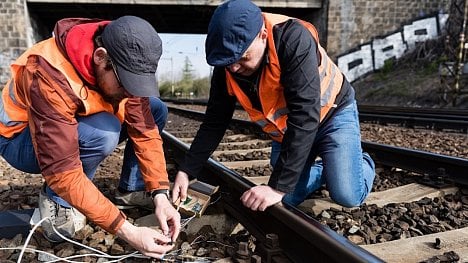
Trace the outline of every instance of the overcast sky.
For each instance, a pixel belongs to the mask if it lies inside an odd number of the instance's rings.
[[[194,76],[201,77],[209,76],[210,72],[210,66],[206,63],[204,45],[206,35],[194,34],[159,34],[162,40],[163,46],[163,52],[158,67],[158,74],[160,81],[170,80],[172,72],[175,80],[179,79],[185,62],[185,57],[188,57],[193,66],[194,72]],[[172,68],[171,65],[171,58],[172,60]]]

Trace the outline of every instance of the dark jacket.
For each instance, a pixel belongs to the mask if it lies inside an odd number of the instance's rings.
[[[285,192],[294,191],[295,185],[309,158],[315,156],[309,156],[313,149],[314,140],[319,127],[333,117],[334,113],[354,101],[354,91],[348,81],[344,80],[342,88],[335,101],[337,107],[329,112],[324,120],[320,123],[320,78],[318,74],[319,59],[317,55],[317,44],[310,33],[298,20],[291,19],[286,22],[275,26],[273,30],[275,45],[281,68],[281,74],[280,81],[284,88],[284,94],[289,111],[288,115],[287,128],[282,144],[282,151],[271,176],[269,184],[272,188]],[[226,86],[226,75],[224,67],[215,67],[211,84],[210,96],[204,120],[180,169],[192,176],[196,176],[207,159],[216,148],[221,140],[233,115],[236,102],[236,98],[228,94]],[[256,74],[250,77],[237,77],[239,85],[251,99],[254,107],[260,108],[256,86]],[[265,56],[263,63],[268,63],[268,56]],[[262,67],[257,74],[261,73]]]

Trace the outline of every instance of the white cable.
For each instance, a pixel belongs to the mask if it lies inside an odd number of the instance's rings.
[[[31,248],[28,247],[24,249],[27,251],[32,252],[45,254],[52,257],[59,258],[57,259],[62,260],[62,258],[60,258],[57,256],[48,252]],[[10,248],[0,248],[0,250],[19,250],[23,248],[24,247],[14,247]],[[71,262],[78,262],[76,261],[68,261]],[[82,263],[81,261],[80,263]]]
[[[87,254],[74,255],[62,258],[55,255],[51,253],[41,250],[30,248],[28,247],[24,250],[31,252],[39,253],[48,255],[48,256],[56,258],[56,259],[50,261],[44,262],[46,263],[62,261],[70,262],[75,263],[87,263],[87,261],[71,261],[70,259],[78,258],[87,256],[101,258],[106,258],[106,257],[100,254],[91,253]],[[150,258],[147,256],[145,256],[136,251],[135,252],[128,254],[116,256],[112,256],[117,258],[111,261],[105,261],[108,262],[117,262],[127,258],[133,257],[136,258]],[[0,250],[19,250],[23,248],[24,247],[13,247],[9,248],[0,248]]]
[[[31,248],[27,247],[26,250],[32,252],[41,253],[56,258],[56,259],[49,261],[44,262],[46,263],[62,261],[63,261],[75,263],[87,263],[87,261],[71,261],[70,259],[78,258],[83,257],[89,256],[92,257],[105,258],[107,257],[100,254],[91,253],[87,254],[74,255],[62,258],[48,252]],[[150,258],[147,256],[145,256],[136,251],[135,252],[128,254],[116,256],[112,256],[110,257],[115,257],[117,258],[111,261],[105,261],[108,262],[117,262],[127,258],[133,257],[136,258]],[[10,248],[0,248],[0,250],[18,250],[22,248],[23,247],[14,247]]]
[[[27,246],[32,236],[32,235],[35,231],[38,226],[44,221],[50,218],[46,217],[42,219],[30,230],[30,231],[22,248],[20,254],[18,258],[17,263],[20,263]]]
[[[198,239],[203,237],[203,235],[200,235],[196,237],[190,244],[192,246],[193,244],[197,244],[195,243]]]
[[[217,199],[209,203],[208,206],[209,206],[216,203],[221,199],[221,195],[219,195]]]
[[[49,263],[61,261],[64,261],[72,263],[87,263],[82,261],[73,261],[69,259],[71,259],[83,257],[88,256],[93,256],[97,257],[113,259],[113,260],[107,262],[118,262],[122,260],[130,257],[143,258],[150,258],[143,255],[136,251],[132,253],[124,255],[114,256],[88,246],[81,244],[66,237],[57,231],[49,217],[45,217],[38,222],[30,231],[23,246],[21,248],[21,251],[17,261],[17,263],[21,262],[23,255],[26,250],[45,254],[55,258],[56,259],[46,262]],[[27,247],[32,236],[35,231],[45,220],[51,221],[52,228],[57,235],[63,239],[71,243],[76,245],[90,250],[96,252],[96,254],[91,253],[87,254],[79,255],[74,255],[67,257],[62,258],[48,252],[34,249]],[[0,248],[0,250],[16,250],[20,248],[19,246],[14,248]]]
[[[100,258],[107,258],[112,260],[107,262],[118,262],[125,259],[132,257],[139,258],[149,258],[151,257],[145,256],[137,251],[129,254],[116,256],[110,255],[104,252],[82,244],[68,238],[61,234],[54,226],[52,221],[49,217],[45,217],[38,222],[30,231],[22,247],[6,248],[0,248],[0,250],[17,250],[21,248],[21,252],[16,263],[20,263],[25,251],[30,251],[38,253],[42,253],[54,258],[56,259],[45,262],[47,263],[52,263],[62,261],[73,263],[86,263],[82,261],[74,261],[70,259],[80,258],[87,256],[92,256]],[[51,221],[52,228],[57,235],[64,240],[69,242],[75,245],[85,248],[97,253],[94,254],[92,253],[80,255],[74,255],[66,257],[59,257],[55,255],[48,252],[27,247],[29,243],[32,236],[36,230],[45,220]],[[194,215],[182,221],[181,227],[185,226],[196,216]],[[180,250],[175,250],[165,255],[171,255]],[[164,256],[160,259],[164,261]]]
[[[109,256],[112,258],[116,258],[110,261],[105,261],[108,262],[118,262],[127,258],[133,257],[140,258],[150,258],[148,257],[140,254],[136,251],[134,252],[129,254],[116,256]],[[65,260],[69,262],[68,260],[71,259],[88,256],[96,257],[101,258],[110,258],[108,257],[100,254],[96,254],[90,253],[91,254],[74,255],[63,258],[59,258],[55,260],[45,262],[48,263],[57,262],[63,260]]]
[[[192,215],[191,217],[184,219],[181,220],[181,228],[185,227],[194,217],[195,219],[196,214]]]
[[[63,239],[71,243],[76,245],[90,250],[95,252],[100,255],[96,257],[98,257],[111,259],[115,259],[118,261],[111,261],[113,262],[117,262],[125,258],[139,256],[137,257],[141,257],[148,258],[150,258],[140,254],[136,251],[130,254],[125,255],[113,256],[101,251],[86,245],[79,243],[64,236],[56,230],[52,223],[52,227],[55,233],[57,234]],[[46,262],[47,263],[51,263],[59,261],[60,259],[56,260],[54,260]],[[61,258],[66,260],[68,258]],[[74,255],[77,256],[81,256],[79,255]],[[69,257],[73,257],[75,256],[71,256]]]
[[[106,253],[99,250],[85,245],[77,242],[66,237],[59,232],[54,226],[52,221],[50,219],[52,228],[57,235],[63,239],[71,243],[76,245],[90,250],[102,255],[107,256],[111,256]]]

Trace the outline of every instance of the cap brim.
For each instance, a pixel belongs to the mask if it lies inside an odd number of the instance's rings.
[[[224,67],[234,63],[239,60],[237,58],[227,57],[223,57],[216,55],[214,55],[210,54],[208,58],[207,56],[207,64],[209,64],[211,66],[220,67]]]
[[[118,74],[122,85],[128,92],[134,96],[143,97],[159,97],[160,95],[159,91],[157,78],[155,73],[150,73],[142,75],[143,74],[137,74],[127,71],[118,65],[115,65]]]

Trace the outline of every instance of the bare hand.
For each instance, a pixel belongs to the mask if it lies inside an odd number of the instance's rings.
[[[176,240],[179,234],[181,227],[180,223],[181,219],[180,215],[172,205],[168,199],[165,194],[160,194],[155,196],[154,200],[155,208],[155,215],[160,225],[161,230],[163,231],[163,234],[170,237],[172,241]]]
[[[165,236],[157,231],[153,229],[145,227],[137,227],[133,225],[126,220],[116,234],[127,242],[134,248],[142,253],[143,255],[155,258],[162,258],[165,254],[165,253],[173,248],[173,245],[169,245],[171,241],[170,237]]]
[[[180,171],[179,171],[176,176],[173,187],[172,192],[172,200],[176,201],[179,197],[181,202],[185,201],[187,197],[187,193],[189,182],[189,177],[186,172]]]
[[[279,191],[274,189],[269,186],[263,185],[252,187],[252,188],[243,193],[240,199],[242,201],[243,205],[250,209],[254,211],[265,211],[265,209],[281,201],[285,193]]]

